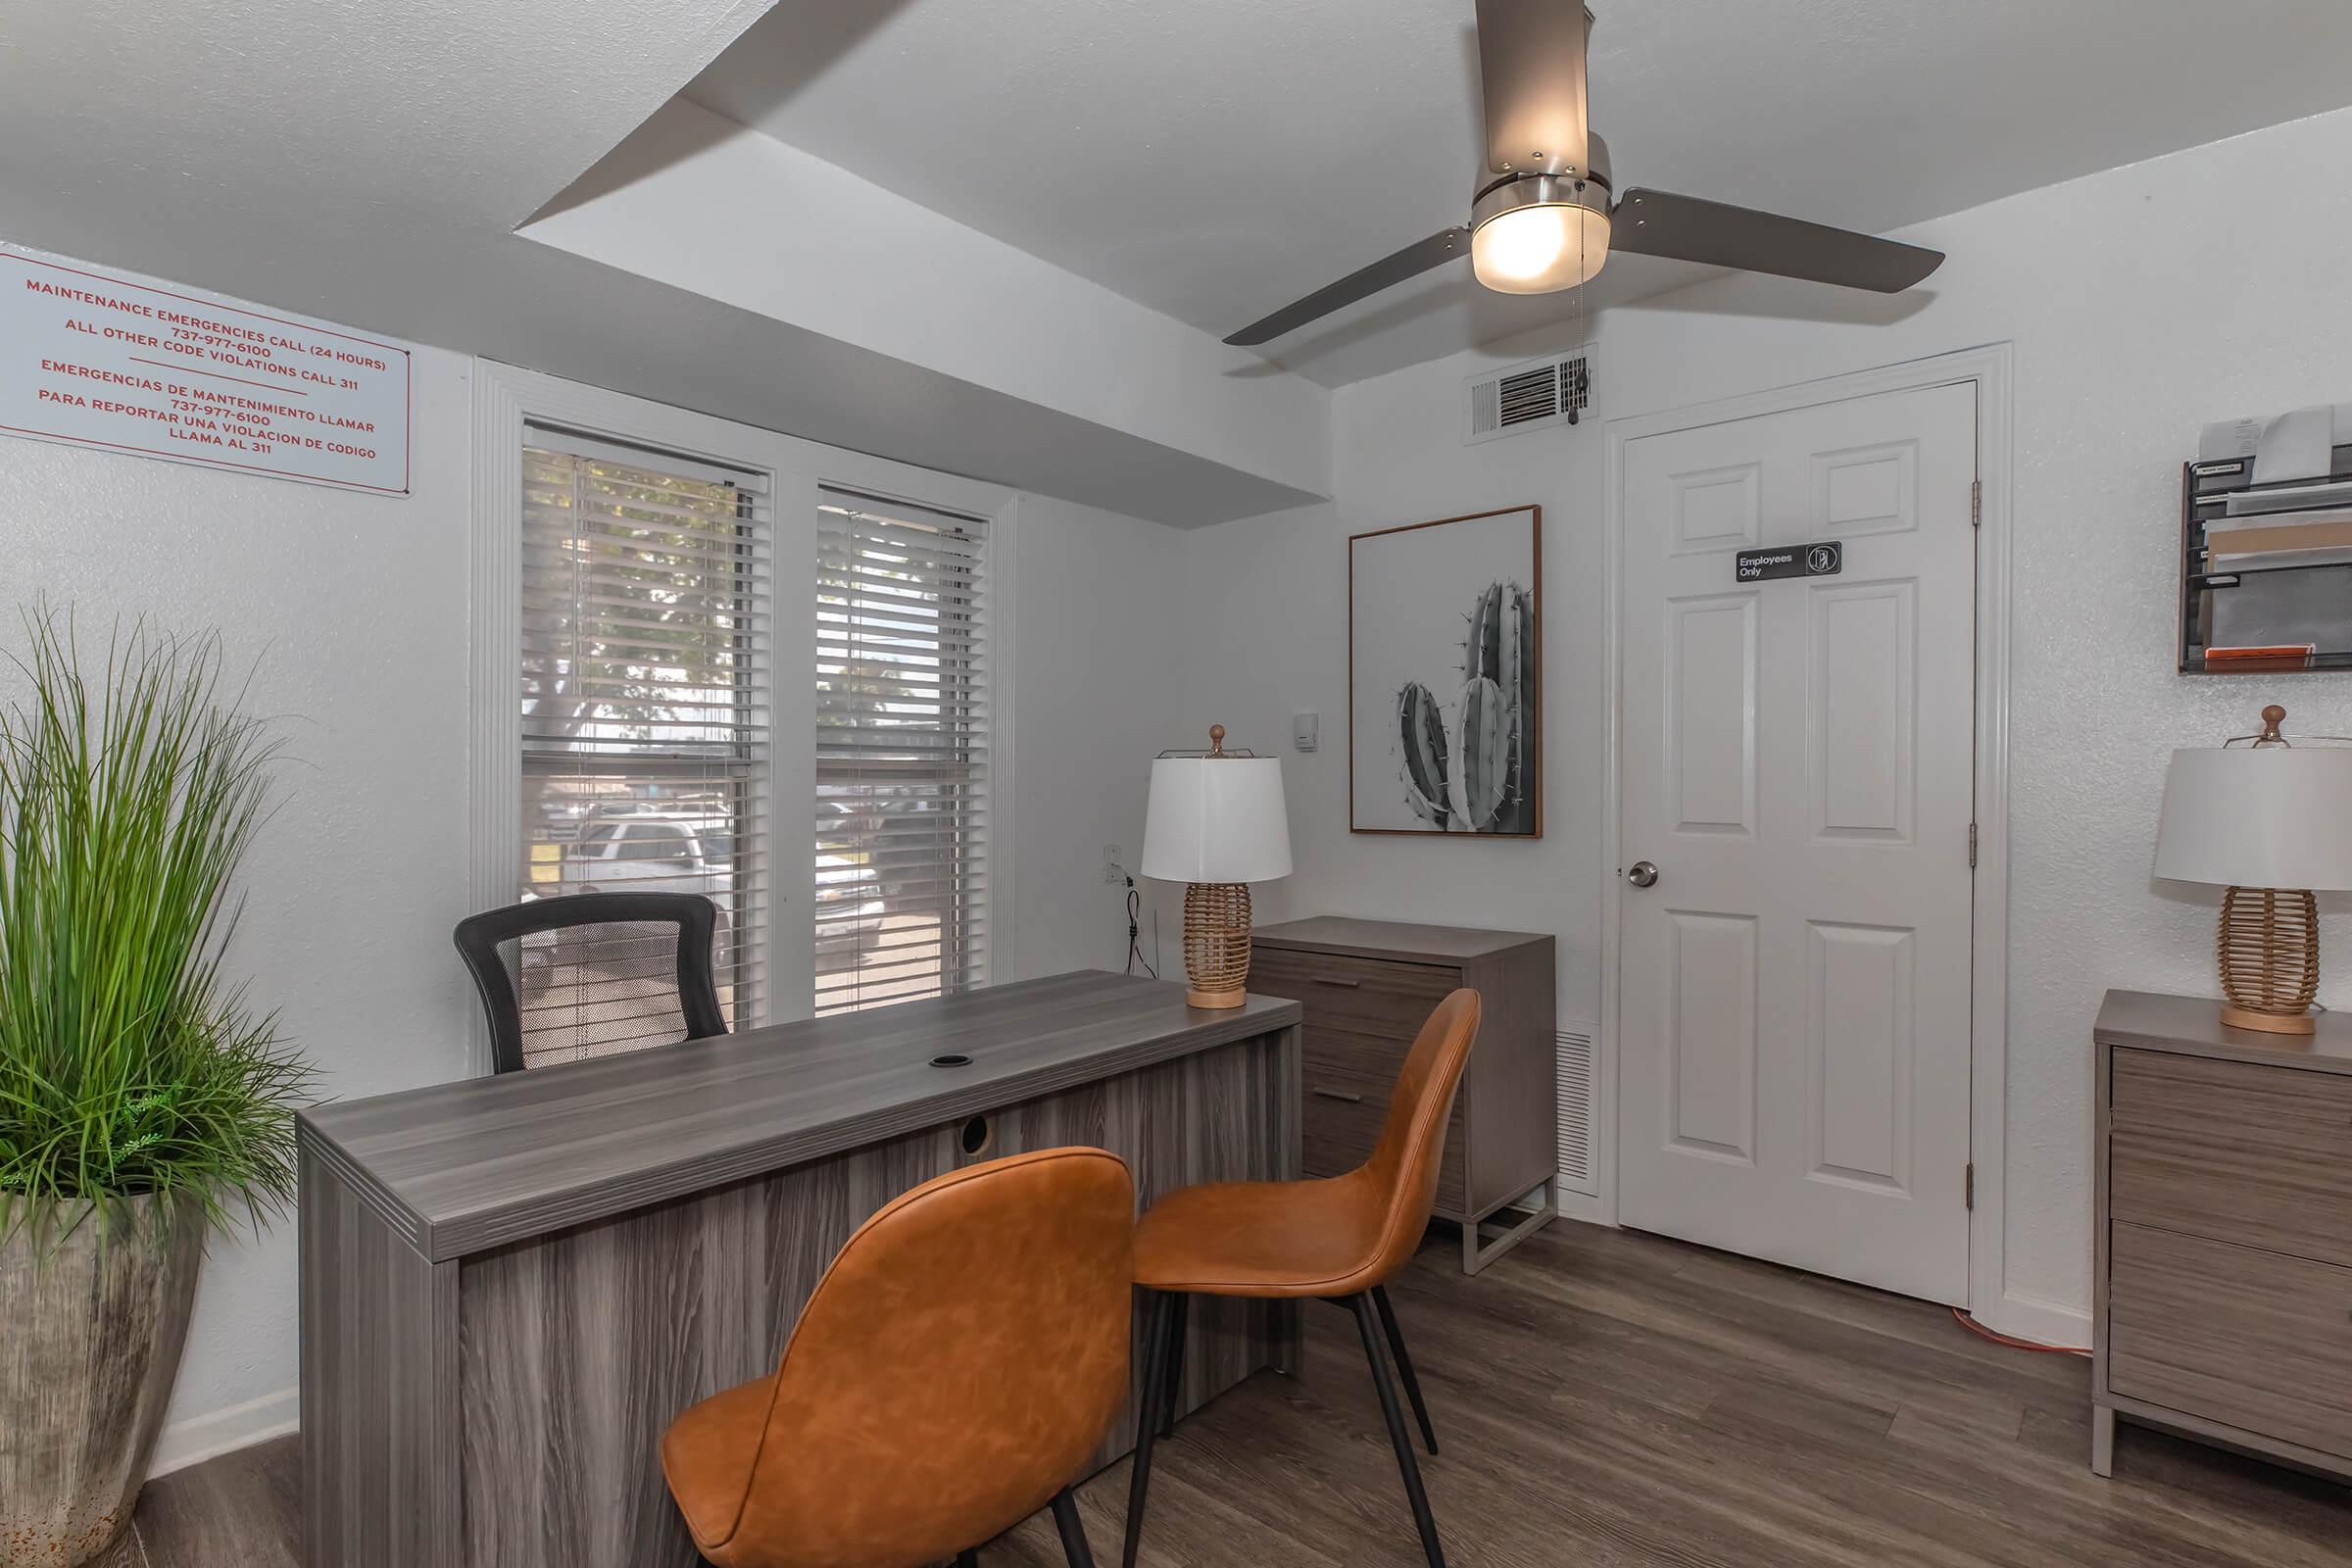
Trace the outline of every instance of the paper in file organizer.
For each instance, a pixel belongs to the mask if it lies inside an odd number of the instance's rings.
[[[2338,454],[2352,446],[2352,404],[2323,405],[2205,426],[2201,439],[2195,517],[2203,545],[2200,612],[2204,617],[2205,668],[2308,668],[2322,652],[2334,659],[2352,651],[2352,471]]]
[[[2334,506],[2307,512],[2262,513],[2207,519],[2204,528],[2210,570],[2228,570],[2236,558],[2245,558],[2238,564],[2334,564],[2321,559],[2321,554],[2352,553],[2352,507]],[[2291,561],[2287,556],[2312,558]]]
[[[2269,514],[2298,513],[2333,508],[2352,508],[2352,481],[2331,481],[2265,490],[2232,492],[2227,496],[2226,514],[2233,518]]]
[[[2201,434],[2198,456],[2200,464],[2253,459],[2250,483],[2269,484],[2294,480],[2326,478],[2331,471],[2332,447],[2352,444],[2352,403],[2313,406],[2274,416],[2257,416],[2206,424]]]
[[[2352,404],[2302,408],[2265,419],[2240,420],[2207,427],[2199,449],[2249,458],[2249,488],[2230,492],[2224,504],[2224,516],[2205,520],[2209,570],[2342,564],[2352,560],[2352,480],[2333,479],[2336,444],[2352,444]]]

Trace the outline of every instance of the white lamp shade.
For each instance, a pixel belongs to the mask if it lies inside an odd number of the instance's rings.
[[[2154,868],[2158,878],[2227,886],[2326,891],[2352,889],[2352,748],[2306,746],[2176,750],[2168,774]]]
[[[1159,758],[1152,764],[1141,871],[1147,877],[1173,882],[1226,884],[1272,880],[1292,873],[1292,859],[1279,758]]]

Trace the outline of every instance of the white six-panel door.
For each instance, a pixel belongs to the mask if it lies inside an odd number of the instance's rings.
[[[1964,383],[1866,397],[1628,440],[1623,452],[1622,867],[1653,862],[1655,882],[1620,896],[1618,1211],[1621,1222],[1943,1302],[1967,1301],[1974,693],[1976,384]],[[1734,569],[1738,551],[1825,541],[1843,547],[1838,574],[1741,582]]]

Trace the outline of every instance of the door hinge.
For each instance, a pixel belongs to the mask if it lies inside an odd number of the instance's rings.
[[[1983,492],[1981,479],[1972,480],[1972,527],[1981,528],[1982,520],[1982,502]]]
[[[1965,1203],[1968,1210],[1973,1211],[1975,1204],[1975,1187],[1974,1166],[1972,1161],[1965,1168],[1964,1182]]]
[[[1971,822],[1968,828],[1968,863],[1973,870],[1978,863],[1979,830],[1977,823]]]

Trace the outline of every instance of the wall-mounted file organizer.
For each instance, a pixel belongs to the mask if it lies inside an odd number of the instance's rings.
[[[2180,639],[2180,669],[2186,674],[2352,669],[2352,444],[2332,447],[2328,476],[2255,485],[2251,458],[2185,464],[2182,482]]]

